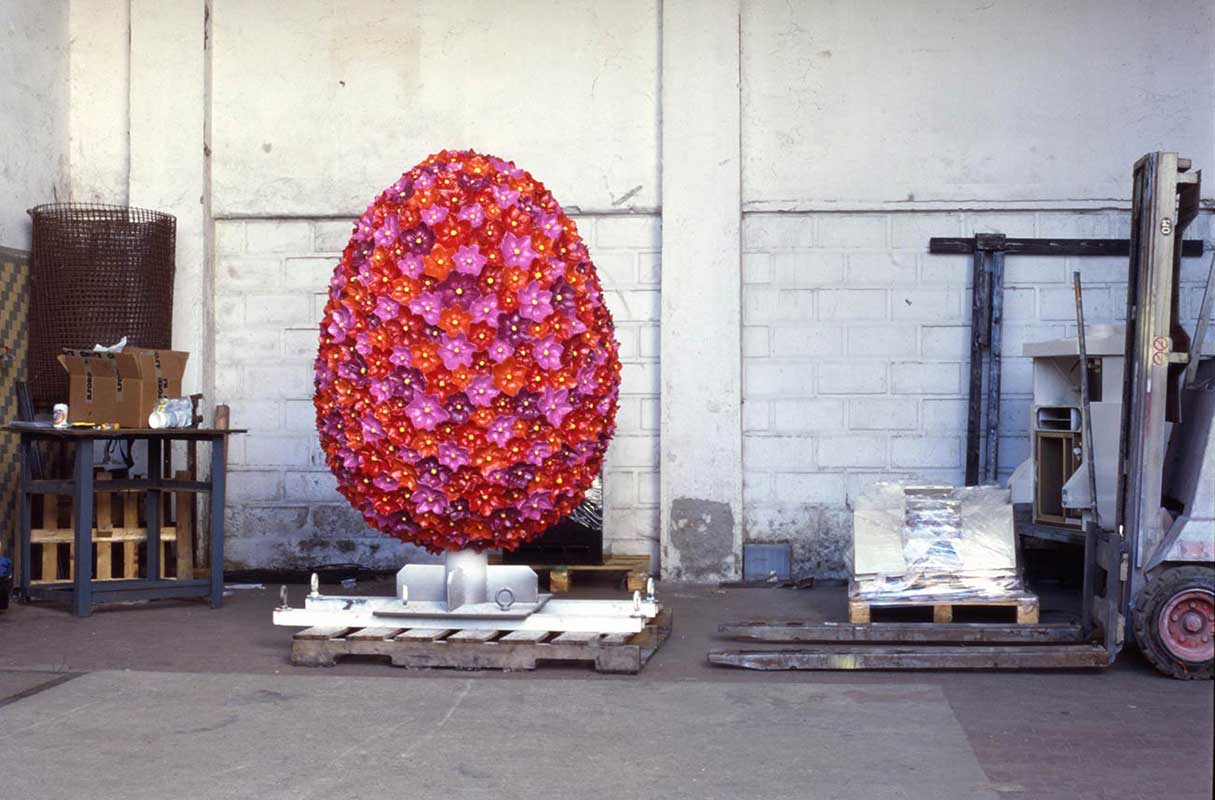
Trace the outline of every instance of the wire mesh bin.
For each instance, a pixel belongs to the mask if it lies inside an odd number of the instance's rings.
[[[33,221],[28,372],[34,404],[42,410],[67,397],[68,376],[55,358],[63,349],[113,343],[126,336],[130,345],[152,348],[170,348],[175,257],[175,217],[147,209],[101,204],[62,203],[41,205],[29,210]]]

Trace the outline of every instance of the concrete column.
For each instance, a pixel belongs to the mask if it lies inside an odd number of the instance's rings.
[[[708,579],[737,575],[740,569],[742,528],[740,168],[740,0],[664,0],[662,15],[662,159],[661,536],[664,577]]]
[[[209,330],[211,315],[208,158],[205,152],[205,128],[209,99],[206,45],[207,3],[203,0],[131,0],[130,4],[129,177],[129,204],[172,213],[177,219],[173,346],[191,353],[183,387],[187,392],[202,391],[208,395],[208,404],[214,403]]]

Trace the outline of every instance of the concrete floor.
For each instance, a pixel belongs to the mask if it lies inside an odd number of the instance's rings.
[[[675,611],[674,634],[639,676],[604,676],[574,667],[544,667],[533,673],[410,672],[379,663],[345,663],[330,669],[295,668],[286,663],[291,631],[268,624],[278,589],[233,591],[222,611],[191,603],[158,603],[101,610],[83,621],[49,607],[15,607],[0,617],[0,792],[12,796],[131,798],[174,795],[201,797],[410,796],[528,797],[583,787],[601,797],[1096,798],[1132,797],[1211,798],[1214,684],[1165,680],[1130,651],[1111,670],[1061,673],[762,673],[713,667],[704,659],[721,621],[768,618],[843,619],[843,590],[729,589],[675,584],[659,586],[659,598]],[[383,585],[359,587],[371,593],[388,593]]]

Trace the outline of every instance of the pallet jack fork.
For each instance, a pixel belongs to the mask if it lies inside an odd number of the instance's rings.
[[[1180,587],[1190,610],[1164,605],[1158,632],[1144,613],[1145,606],[1163,602],[1152,594],[1177,568],[1191,576],[1215,562],[1212,511],[1201,507],[1215,482],[1215,359],[1198,363],[1215,295],[1215,264],[1208,278],[1194,347],[1178,321],[1178,278],[1184,231],[1199,211],[1200,174],[1175,153],[1155,152],[1136,161],[1133,174],[1132,229],[1129,243],[1102,241],[1100,247],[1129,253],[1126,361],[1128,368],[1121,427],[1117,530],[1100,530],[1090,512],[1085,519],[1085,560],[1082,620],[1077,624],[902,623],[827,623],[793,620],[725,623],[718,632],[733,640],[798,646],[778,649],[714,649],[707,656],[717,665],[763,670],[1016,669],[1099,668],[1111,665],[1123,646],[1131,619],[1145,653],[1153,643],[1182,653],[1215,631],[1215,607],[1201,581]],[[994,448],[984,452],[972,381],[972,422],[968,446],[968,475],[994,463]],[[1007,241],[975,240],[969,244],[976,255],[976,279],[1002,263]],[[933,252],[957,252],[966,240],[933,240]],[[995,246],[1001,257],[989,259],[981,250]],[[976,350],[991,341],[991,336],[976,337]],[[1204,677],[1182,670],[1170,671],[1177,677]],[[1033,239],[1026,246],[1058,247]],[[995,282],[985,279],[976,297]],[[987,324],[990,315],[976,315],[977,322]],[[1188,241],[1186,255],[1196,254]]]

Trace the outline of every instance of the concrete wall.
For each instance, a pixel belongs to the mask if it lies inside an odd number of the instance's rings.
[[[1205,0],[988,3],[975,0],[854,1],[692,0],[418,2],[403,10],[382,1],[72,0],[72,192],[79,199],[127,199],[171,208],[184,226],[179,258],[180,340],[197,353],[195,385],[232,407],[251,435],[233,447],[229,552],[235,565],[303,564],[339,560],[394,566],[412,552],[364,529],[338,496],[318,456],[308,400],[318,298],[357,213],[402,170],[439,146],[470,146],[499,152],[533,171],[577,217],[609,293],[626,365],[618,435],[609,452],[606,481],[608,548],[662,555],[664,574],[701,579],[736,574],[743,540],[794,540],[799,569],[838,574],[850,526],[849,498],[880,476],[956,481],[962,476],[968,261],[926,254],[928,236],[994,231],[1021,236],[1125,236],[1131,162],[1148,149],[1176,149],[1210,170],[1215,163],[1215,13]],[[1021,342],[1070,333],[1070,273],[1082,269],[1090,319],[1115,322],[1122,313],[1122,259],[1009,259],[1002,457],[1006,473],[1024,453],[1029,364],[1017,357]],[[1193,318],[1202,263],[1186,263],[1183,314]],[[1195,235],[1213,238],[1209,209]]]
[[[6,0],[0,8],[0,138],[0,246],[29,250],[31,225],[27,210],[38,204],[68,200],[68,138],[69,63],[68,0]]]

